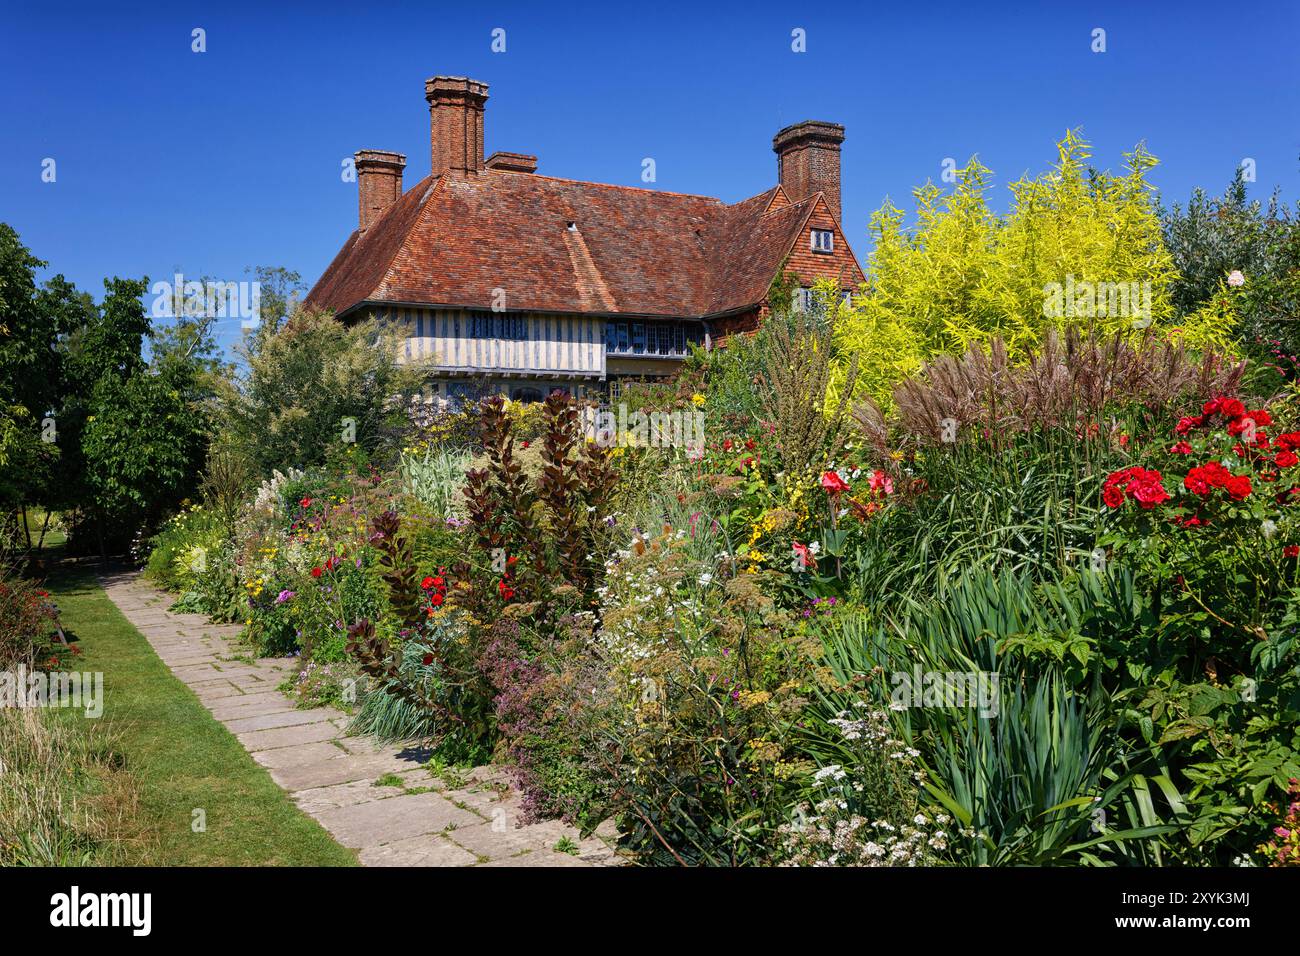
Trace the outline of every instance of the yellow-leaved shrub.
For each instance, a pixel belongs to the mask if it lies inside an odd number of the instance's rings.
[[[1142,334],[1148,327],[1169,335],[1183,335],[1191,347],[1230,347],[1235,317],[1229,307],[1208,309],[1175,322],[1169,292],[1177,271],[1162,239],[1156,201],[1146,175],[1157,161],[1141,144],[1127,155],[1123,174],[1101,173],[1088,165],[1089,145],[1071,130],[1058,145],[1058,162],[1047,174],[1011,183],[1012,203],[1008,214],[998,216],[987,203],[991,172],[974,158],[959,172],[955,188],[947,192],[929,182],[915,191],[917,225],[905,229],[903,213],[888,200],[870,221],[875,245],[867,264],[867,283],[850,305],[840,305],[835,324],[835,348],[842,368],[856,355],[859,373],[857,390],[888,406],[892,387],[936,353],[958,353],[1001,337],[1014,359],[1030,353],[1050,328]]]

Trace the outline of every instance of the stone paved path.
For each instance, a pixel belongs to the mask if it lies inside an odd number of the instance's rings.
[[[520,826],[519,800],[498,768],[480,767],[449,780],[434,777],[422,764],[429,754],[401,745],[381,745],[369,738],[344,736],[348,717],[333,708],[300,709],[277,687],[295,670],[292,659],[250,659],[236,641],[239,626],[213,624],[201,615],[169,612],[173,598],[147,584],[134,573],[102,576],[100,584],[125,617],[144,635],[158,655],[305,811],[322,824],[340,844],[358,850],[361,863],[374,866],[583,866],[616,864],[620,861],[607,842],[610,832],[580,840],[577,830],[557,821]],[[566,837],[570,853],[555,850]],[[374,785],[383,776],[387,785]]]

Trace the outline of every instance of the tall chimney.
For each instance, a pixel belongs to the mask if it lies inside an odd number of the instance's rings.
[[[837,222],[840,218],[841,206],[840,179],[840,157],[841,145],[845,137],[843,125],[819,121],[807,120],[782,129],[773,139],[773,149],[777,153],[779,181],[793,202],[798,202],[821,191]]]
[[[465,77],[438,76],[426,80],[426,98],[430,105],[432,171],[433,175],[476,176],[484,166],[483,117],[488,85]]]
[[[364,233],[402,194],[403,171],[406,160],[403,154],[378,150],[360,150],[354,154],[354,164],[357,176],[359,200],[359,230]]]

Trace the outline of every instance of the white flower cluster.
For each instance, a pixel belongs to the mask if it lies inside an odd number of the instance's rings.
[[[859,743],[864,749],[878,754],[888,760],[910,763],[920,756],[919,751],[894,737],[891,731],[888,713],[883,710],[871,710],[860,700],[855,706],[867,712],[853,718],[847,710],[828,721],[833,726],[839,729],[844,740]],[[923,782],[923,773],[917,769],[913,774],[913,779],[918,785]]]
[[[933,820],[918,812],[910,822],[897,826],[885,820],[870,820],[858,814],[844,814],[841,801],[827,799],[813,806],[815,817],[781,828],[791,855],[786,865],[895,867],[933,865],[948,847],[949,835],[945,828],[952,822],[948,816],[939,813]]]
[[[813,773],[814,784],[829,789],[830,795],[795,809],[795,821],[779,828],[787,858],[784,865],[801,866],[916,866],[937,864],[950,845],[952,820],[947,814],[916,811],[906,823],[871,818],[851,810],[849,800],[862,800],[866,788],[843,767],[833,763]],[[858,743],[866,760],[899,761],[919,790],[925,775],[914,763],[920,752],[895,737],[891,731],[888,713],[858,702],[856,714],[845,710],[829,721],[847,741]],[[964,829],[958,831],[963,838],[973,838],[974,832]]]
[[[643,660],[663,649],[656,635],[675,630],[680,614],[696,615],[703,612],[701,603],[688,588],[665,584],[667,568],[661,563],[641,562],[635,560],[631,549],[616,551],[606,563],[606,585],[595,592],[602,602],[602,618],[608,622],[611,611],[619,610],[618,623],[606,626],[601,634],[602,644],[615,658],[626,660]],[[702,589],[714,584],[714,575],[709,570],[687,576]],[[678,541],[684,540],[687,532],[678,529],[673,536]]]
[[[287,482],[301,480],[305,476],[302,470],[290,467],[285,474],[276,469],[270,478],[263,481],[260,485],[253,501],[253,510],[260,514],[276,514],[281,506],[281,490]]]

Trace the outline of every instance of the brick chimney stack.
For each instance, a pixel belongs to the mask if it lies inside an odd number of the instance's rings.
[[[399,153],[377,150],[360,150],[354,154],[354,164],[357,176],[359,200],[359,230],[364,233],[402,194],[403,172],[406,160],[405,156]]]
[[[433,175],[477,176],[484,166],[483,117],[488,85],[465,77],[437,76],[426,80],[426,98],[430,106],[432,171]]]
[[[779,181],[793,203],[798,202],[821,191],[837,222],[841,213],[840,171],[841,145],[845,137],[843,125],[826,122],[807,120],[782,129],[773,139],[773,149],[777,153]]]

